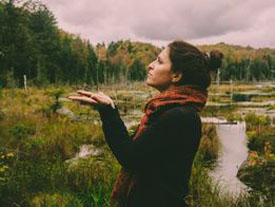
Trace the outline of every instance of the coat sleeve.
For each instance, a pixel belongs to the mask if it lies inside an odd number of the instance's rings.
[[[133,140],[129,136],[126,127],[121,119],[117,108],[113,109],[111,107],[107,107],[99,111],[103,125],[102,125],[105,138],[110,148],[121,165],[129,169],[141,170],[145,168],[151,168],[161,162],[161,159],[167,152],[176,154],[178,150],[188,151],[192,144],[192,138],[195,134],[196,127],[196,113],[192,112],[189,110],[184,110],[177,108],[170,109],[162,113],[155,122],[154,122],[142,133],[141,133],[137,139]]]

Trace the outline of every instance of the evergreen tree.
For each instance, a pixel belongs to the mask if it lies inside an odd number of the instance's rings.
[[[133,63],[131,65],[129,69],[129,75],[128,73],[130,80],[136,80],[141,81],[139,80],[144,80],[144,79],[146,75],[146,71],[145,67],[141,62],[139,59],[135,59]]]

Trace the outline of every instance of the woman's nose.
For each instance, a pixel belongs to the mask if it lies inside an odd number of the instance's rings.
[[[152,62],[148,65],[149,70],[153,69],[154,63],[154,61]]]

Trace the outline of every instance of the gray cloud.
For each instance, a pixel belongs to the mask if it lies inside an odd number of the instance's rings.
[[[168,40],[179,37],[193,39],[226,34],[228,32],[244,30],[248,28],[256,22],[259,17],[265,10],[275,3],[271,1],[266,1],[264,2],[251,0],[241,1],[232,0],[228,1],[206,0],[198,0],[194,1],[178,1],[178,5],[173,1],[172,9],[166,9],[161,12],[159,12],[152,18],[148,18],[147,21],[141,21],[134,26],[135,33],[148,38]],[[159,16],[165,20],[160,22]]]
[[[41,0],[46,3],[56,16],[59,23],[60,27],[70,32],[79,34],[83,37],[89,39],[93,42],[108,42],[112,40],[127,39],[145,41],[149,41],[155,43],[163,43],[176,39],[185,39],[196,42],[203,43],[221,41],[238,44],[248,45],[249,44],[256,47],[268,46],[275,47],[274,35],[275,31],[274,23],[275,15],[275,5],[274,0],[266,0],[262,1],[256,0],[195,0],[172,0],[174,1],[166,0],[103,0],[99,1],[93,0]]]

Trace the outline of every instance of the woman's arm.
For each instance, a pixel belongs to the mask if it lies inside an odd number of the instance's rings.
[[[103,129],[107,143],[122,166],[135,169],[140,169],[159,165],[167,156],[179,155],[182,159],[191,155],[196,151],[200,136],[201,136],[201,124],[198,115],[192,107],[185,106],[172,108],[162,113],[155,122],[149,125],[146,129],[137,139],[133,140],[129,137],[127,130],[119,115],[118,111],[111,98],[103,93],[98,93],[98,94],[85,91],[78,91],[76,92],[86,97],[82,97],[70,96],[69,99],[87,102],[95,106],[99,110],[103,125]]]
[[[185,107],[177,107],[166,111],[161,114],[156,121],[149,126],[147,128],[137,139],[133,140],[129,137],[127,130],[119,115],[117,108],[113,109],[110,107],[104,107],[99,110],[103,125],[103,129],[107,143],[122,166],[132,169],[140,169],[149,167],[151,168],[155,165],[161,164],[158,162],[162,162],[161,158],[169,155],[166,153],[179,154],[182,156],[189,156],[192,150],[199,140],[200,136],[200,121],[195,111]]]

